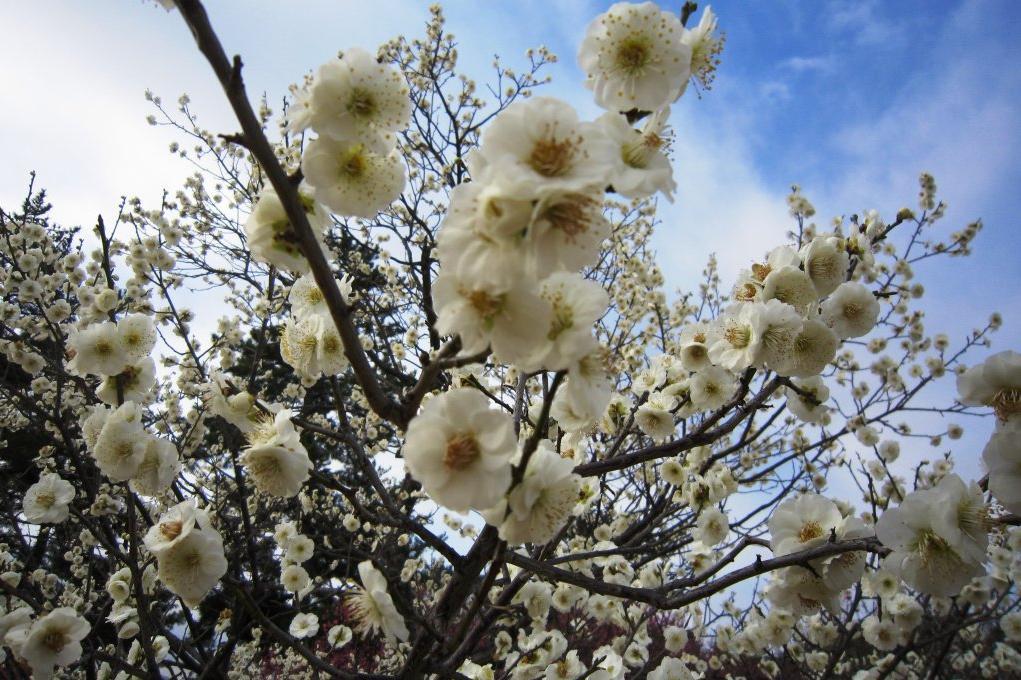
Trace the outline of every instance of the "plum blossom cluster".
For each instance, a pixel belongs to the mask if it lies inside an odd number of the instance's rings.
[[[579,53],[579,61],[596,85],[597,103],[610,110],[595,122],[582,121],[571,105],[548,96],[510,104],[485,128],[479,145],[466,159],[472,182],[455,186],[435,243],[440,269],[432,294],[438,332],[457,337],[463,353],[487,354],[525,374],[541,371],[566,372],[566,383],[556,404],[555,417],[570,430],[589,430],[603,415],[611,396],[606,354],[591,330],[607,312],[609,297],[583,273],[597,263],[611,228],[603,212],[606,191],[644,200],[659,191],[669,198],[676,186],[666,151],[665,125],[670,103],[679,97],[692,71],[692,44],[712,40],[711,31],[687,32],[676,16],[652,4],[618,4],[593,22]],[[570,516],[582,481],[545,441],[519,452],[509,416],[491,410],[484,395],[464,388],[434,398],[410,424],[403,453],[409,470],[436,502],[456,511],[480,510],[510,544],[548,541]],[[637,108],[651,115],[641,130],[634,129],[625,113]],[[624,30],[606,30],[625,16]],[[624,68],[620,82],[605,74]],[[606,96],[607,88],[619,88],[618,96]],[[609,61],[592,54],[609,50]],[[623,91],[636,95],[623,105]],[[511,472],[514,466],[521,472],[516,484]]]
[[[796,187],[787,201],[796,228],[725,288],[711,258],[698,290],[668,297],[650,245],[658,197],[683,199],[686,186],[670,164],[670,109],[688,89],[709,90],[724,46],[714,13],[687,3],[677,13],[650,3],[616,3],[588,25],[577,59],[602,115],[589,122],[559,98],[535,95],[552,52],[530,49],[523,72],[498,61],[489,97],[456,70],[458,46],[434,7],[423,40],[395,38],[373,55],[350,48],[295,86],[281,116],[244,95],[241,78],[222,80],[244,132],[205,131],[184,95],[172,107],[150,93],[152,123],[172,126],[190,140],[169,150],[201,170],[154,210],[128,198],[86,258],[74,234],[50,222],[42,194],[32,191],[19,212],[0,211],[0,425],[12,505],[0,514],[0,673],[98,677],[446,677],[579,680],[824,677],[1005,677],[1021,672],[1021,531],[1017,526],[1020,359],[1007,351],[965,370],[965,352],[985,346],[1000,317],[957,341],[926,328],[919,261],[968,254],[978,221],[941,239],[933,228],[944,212],[931,175],[922,175],[917,213],[904,207],[891,221],[870,210],[816,227],[812,202]],[[957,417],[984,415],[997,424],[982,456],[989,477],[967,482],[968,447],[955,460],[944,447],[964,436]],[[219,43],[197,1],[180,2],[179,12],[207,52]],[[195,290],[223,292],[228,309],[216,320],[186,307]],[[957,373],[960,401],[946,407],[928,387]],[[279,141],[266,136],[271,120],[281,120]],[[920,460],[926,442],[940,454]]]

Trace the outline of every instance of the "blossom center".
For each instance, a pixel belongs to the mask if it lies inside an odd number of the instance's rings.
[[[747,347],[750,342],[750,338],[751,334],[749,329],[745,326],[733,326],[726,329],[724,333],[725,338],[734,348],[741,349]]]
[[[620,43],[616,53],[616,65],[623,71],[629,75],[639,75],[652,61],[652,56],[648,40],[643,36],[631,36]]]
[[[354,146],[345,154],[341,157],[338,170],[341,175],[348,178],[356,179],[362,177],[366,172],[368,164],[367,159],[361,144]]]
[[[824,533],[820,523],[813,521],[809,521],[802,526],[798,534],[798,538],[801,543],[805,543],[811,540],[821,537]]]
[[[481,317],[485,320],[489,321],[504,308],[504,296],[500,295],[495,296],[491,295],[485,291],[476,290],[468,292],[465,296],[473,310]]]
[[[533,170],[544,177],[557,177],[565,175],[572,168],[576,145],[574,141],[569,139],[558,139],[554,137],[547,137],[536,142],[529,157],[528,163]]]
[[[480,449],[477,441],[472,433],[459,433],[448,439],[443,459],[444,465],[451,470],[463,470],[474,462],[480,456]]]
[[[347,104],[347,111],[352,115],[356,117],[369,117],[375,112],[376,108],[375,100],[371,93],[366,90],[359,88],[355,88],[351,94]]]
[[[55,653],[59,652],[65,647],[68,642],[68,639],[64,632],[59,630],[50,630],[42,637],[42,643],[46,648]]]
[[[566,200],[555,204],[546,209],[543,214],[544,219],[548,221],[551,227],[562,232],[571,242],[577,236],[588,231],[589,225],[589,211],[594,201],[586,197],[576,196],[570,200]]]
[[[160,525],[160,531],[168,540],[172,540],[178,537],[182,533],[183,527],[183,523],[180,519],[174,521],[162,522]]]
[[[991,405],[994,409],[998,418],[1005,421],[1011,416],[1021,414],[1021,388],[1003,388],[997,392],[991,401]]]
[[[55,494],[51,492],[41,492],[36,495],[36,500],[37,504],[44,508],[48,509],[52,507],[56,501]]]

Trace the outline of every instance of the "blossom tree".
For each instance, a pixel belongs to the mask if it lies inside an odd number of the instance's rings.
[[[710,90],[725,44],[712,11],[619,2],[591,21],[577,56],[601,116],[587,121],[555,93],[543,69],[557,57],[544,48],[529,51],[523,71],[498,63],[486,96],[458,70],[456,45],[435,6],[422,39],[395,38],[373,53],[347,49],[295,85],[279,114],[249,99],[240,57],[229,58],[199,0],[162,0],[188,25],[238,119],[239,132],[204,130],[184,95],[173,108],[151,93],[152,122],[180,133],[197,173],[155,208],[133,198],[87,235],[53,223],[34,177],[22,206],[0,211],[0,411],[5,449],[0,633],[5,677],[200,678],[250,677],[603,679],[991,677],[1020,674],[1021,428],[1021,354],[1006,350],[969,366],[969,351],[987,346],[1001,318],[953,338],[926,329],[915,263],[968,255],[981,222],[947,233],[933,177],[922,174],[917,208],[883,216],[872,209],[816,225],[813,205],[795,186],[788,200],[793,227],[726,289],[711,257],[698,290],[668,295],[649,243],[659,199],[670,201],[683,176],[671,164],[669,107],[683,95]],[[965,415],[996,418],[996,430],[981,456],[987,476],[965,480],[947,450],[911,469],[898,460],[901,449],[959,440]],[[956,376],[958,397],[941,401],[937,385]],[[210,333],[197,322],[210,308],[222,314]]]

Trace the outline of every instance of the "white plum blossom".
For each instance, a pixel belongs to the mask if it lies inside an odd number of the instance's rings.
[[[900,575],[906,584],[924,593],[945,597],[957,595],[970,580],[984,571],[982,564],[955,549],[948,538],[939,533],[940,529],[946,530],[946,524],[937,511],[938,506],[945,501],[943,494],[933,489],[922,489],[907,495],[901,504],[884,512],[876,523],[876,534],[881,543],[893,551],[886,559],[886,567]]]
[[[451,272],[442,272],[433,285],[433,299],[437,315],[436,329],[442,334],[460,336],[464,353],[476,354],[489,346],[499,359],[510,363],[525,360],[532,355],[546,338],[552,313],[549,304],[540,297],[536,289],[525,280],[520,280],[510,289],[502,290],[484,287],[475,282],[461,279]]]
[[[297,235],[276,192],[269,186],[262,190],[250,215],[244,226],[248,246],[255,258],[283,270],[303,273],[309,271],[309,265],[300,248]],[[299,190],[300,203],[315,236],[320,239],[329,226],[329,216],[324,207],[307,195],[303,190]]]
[[[64,522],[69,517],[69,505],[76,495],[73,485],[54,473],[48,473],[40,476],[39,481],[34,484],[26,491],[23,501],[23,509],[26,519],[33,524],[56,523]]]
[[[359,576],[362,583],[361,587],[352,592],[348,599],[352,613],[358,622],[356,630],[364,634],[379,631],[391,642],[396,640],[407,641],[410,635],[403,618],[397,610],[389,593],[385,576],[367,559],[358,565]]]
[[[682,41],[684,30],[677,15],[662,9],[652,2],[638,4],[621,2],[613,5],[590,23],[579,50],[578,62],[586,76],[585,85],[593,90],[596,103],[605,109],[620,112],[633,110],[654,111],[671,102],[680,94],[691,74],[692,62],[692,47]]]
[[[320,66],[308,92],[308,113],[303,122],[320,134],[343,140],[363,141],[404,128],[408,123],[410,115],[410,104],[408,88],[400,72],[388,65],[380,63],[374,56],[359,48],[349,48],[340,59],[332,59]]]
[[[499,528],[499,536],[512,545],[519,545],[523,543],[543,543],[550,540],[568,519],[579,496],[581,478],[572,472],[574,463],[559,456],[548,441],[541,441],[529,460],[522,481],[511,489],[506,501],[485,512],[486,521]]]
[[[1021,414],[1021,353],[1008,350],[992,355],[981,364],[970,368],[957,377],[957,387],[962,404],[976,406],[984,405],[993,407],[999,418],[1004,420],[1011,416]]]
[[[483,132],[481,147],[472,160],[474,176],[483,171],[499,175],[500,186],[512,195],[535,200],[551,193],[586,192],[593,189],[604,189],[611,172],[614,147],[601,128],[593,123],[582,122],[574,108],[564,101],[549,97],[535,97],[510,104]]]
[[[855,282],[844,282],[822,303],[821,313],[823,321],[832,328],[840,338],[856,338],[867,334],[876,325],[880,312],[880,305],[871,291],[862,284]]]
[[[507,490],[511,480],[511,459],[518,450],[511,417],[507,413],[490,408],[489,400],[479,391],[469,388],[459,388],[431,398],[411,422],[406,433],[403,454],[408,470],[435,502],[458,512],[466,512],[469,508],[486,509],[496,504]]]
[[[290,497],[297,495],[303,483],[309,478],[312,464],[307,451],[300,441],[299,436],[291,421],[291,411],[282,408],[271,420],[267,418],[262,425],[249,435],[250,446],[243,451],[240,461],[253,480],[258,489],[273,496]]]
[[[624,115],[611,111],[600,117],[597,122],[618,151],[614,156],[615,163],[610,175],[614,192],[629,198],[646,198],[660,191],[671,203],[677,186],[673,178],[673,168],[665,153],[668,140],[666,129],[670,111],[669,107],[663,107],[649,116],[640,131],[633,128]]]
[[[338,214],[345,216],[372,218],[400,196],[406,183],[405,168],[396,150],[389,150],[381,138],[368,141],[339,140],[327,137],[319,137],[308,144],[302,157],[301,168],[317,200]]]
[[[91,625],[71,607],[59,607],[34,621],[29,628],[23,629],[25,634],[16,647],[16,652],[31,668],[34,678],[40,679],[53,677],[55,667],[63,667],[71,665],[81,657],[83,651],[81,641],[90,633]],[[7,640],[11,639],[8,633]]]
[[[991,493],[1005,508],[1016,514],[1021,514],[1021,416],[1015,415],[997,427],[982,453],[982,459],[989,472],[988,486]]]

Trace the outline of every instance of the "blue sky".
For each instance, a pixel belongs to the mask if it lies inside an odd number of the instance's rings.
[[[700,99],[689,93],[675,108],[677,203],[663,206],[656,242],[670,287],[693,285],[710,251],[719,253],[724,284],[731,283],[738,269],[781,241],[789,225],[784,199],[792,183],[799,183],[818,209],[817,221],[874,207],[889,218],[903,205],[915,206],[919,170],[932,171],[949,206],[944,233],[980,216],[986,223],[972,257],[916,269],[930,291],[923,302],[930,328],[958,338],[999,309],[1006,318],[995,349],[1019,348],[1021,265],[1016,220],[1021,211],[1021,40],[1021,5],[1011,0],[802,1],[723,0],[712,4],[728,37],[715,88]],[[166,151],[174,135],[144,123],[151,110],[142,93],[148,87],[169,102],[188,91],[203,122],[215,132],[237,129],[226,103],[179,16],[138,0],[38,1],[0,5],[0,24],[6,28],[6,66],[0,72],[4,159],[0,167],[0,203],[19,201],[30,169],[39,171],[39,185],[49,188],[59,221],[91,225],[99,212],[111,216],[121,194],[138,195],[152,205],[165,187],[173,190],[191,169]],[[249,90],[278,102],[289,84],[343,48],[355,45],[370,49],[395,33],[417,35],[427,16],[427,3],[393,0],[354,2],[343,0],[232,0],[207,4],[227,50],[243,54]],[[484,80],[494,53],[519,66],[526,48],[544,43],[560,56],[549,93],[568,99],[588,118],[598,115],[573,58],[587,23],[611,3],[578,0],[491,2],[460,0],[444,4],[467,73]]]

